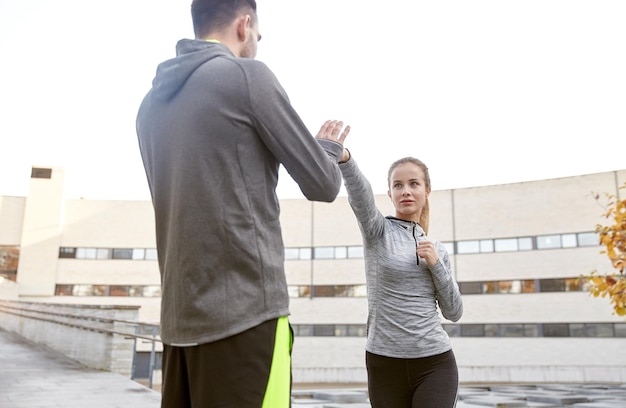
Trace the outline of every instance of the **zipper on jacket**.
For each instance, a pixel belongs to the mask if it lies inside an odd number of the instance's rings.
[[[419,241],[417,236],[416,235],[416,227],[420,224],[413,221],[403,220],[392,216],[388,216],[385,218],[389,219],[393,219],[405,222],[409,222],[410,223],[412,227],[412,231],[411,231],[413,239],[414,239],[416,248],[416,261],[418,266],[419,264],[419,257],[417,254],[417,250],[419,245],[418,242]],[[396,224],[405,229],[406,230],[410,230],[408,229],[410,228],[405,225],[400,224]],[[420,236],[424,236],[423,232]]]
[[[413,222],[412,224],[412,235],[414,239],[416,247],[416,253],[417,265],[419,265],[419,257],[417,253],[418,245],[419,245],[418,242],[415,231],[416,231],[416,226]]]

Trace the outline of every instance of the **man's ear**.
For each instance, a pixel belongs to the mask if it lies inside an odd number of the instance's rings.
[[[251,19],[250,15],[244,15],[246,16],[241,16],[237,21],[237,33],[239,41],[244,42],[246,42],[247,38],[249,34],[249,29],[251,21]]]

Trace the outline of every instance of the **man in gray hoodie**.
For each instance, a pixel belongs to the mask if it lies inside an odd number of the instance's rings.
[[[161,314],[161,337],[164,344],[163,365],[162,406],[179,408],[202,406],[287,408],[290,402],[292,333],[288,322],[289,300],[284,269],[284,250],[279,219],[279,202],[275,192],[281,163],[309,200],[332,202],[339,191],[342,179],[337,163],[350,128],[337,121],[326,121],[315,139],[291,105],[285,91],[265,64],[254,60],[260,35],[255,0],[194,0],[191,9],[196,39],[183,39],[177,43],[176,57],[159,64],[152,86],[140,106],[136,123],[139,145],[154,206],[158,257],[162,289]]]

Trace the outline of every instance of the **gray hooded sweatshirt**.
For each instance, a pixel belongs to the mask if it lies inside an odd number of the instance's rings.
[[[196,40],[181,40],[177,45],[177,56],[159,65],[152,87],[139,108],[136,125],[140,149],[154,206],[158,257],[162,290],[161,313],[161,336],[164,343],[183,346],[211,342],[237,334],[268,320],[289,314],[289,301],[284,270],[284,250],[279,219],[279,202],[275,193],[281,163],[309,200],[332,202],[336,197],[342,184],[337,162],[343,148],[338,142],[314,139],[291,105],[285,92],[271,71],[260,61],[237,58],[222,44]]]

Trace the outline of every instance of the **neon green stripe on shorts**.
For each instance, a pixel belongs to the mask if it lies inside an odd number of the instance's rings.
[[[293,343],[293,339],[287,315],[278,319],[277,324],[275,342],[271,368],[262,408],[289,408],[291,395],[291,354]]]

